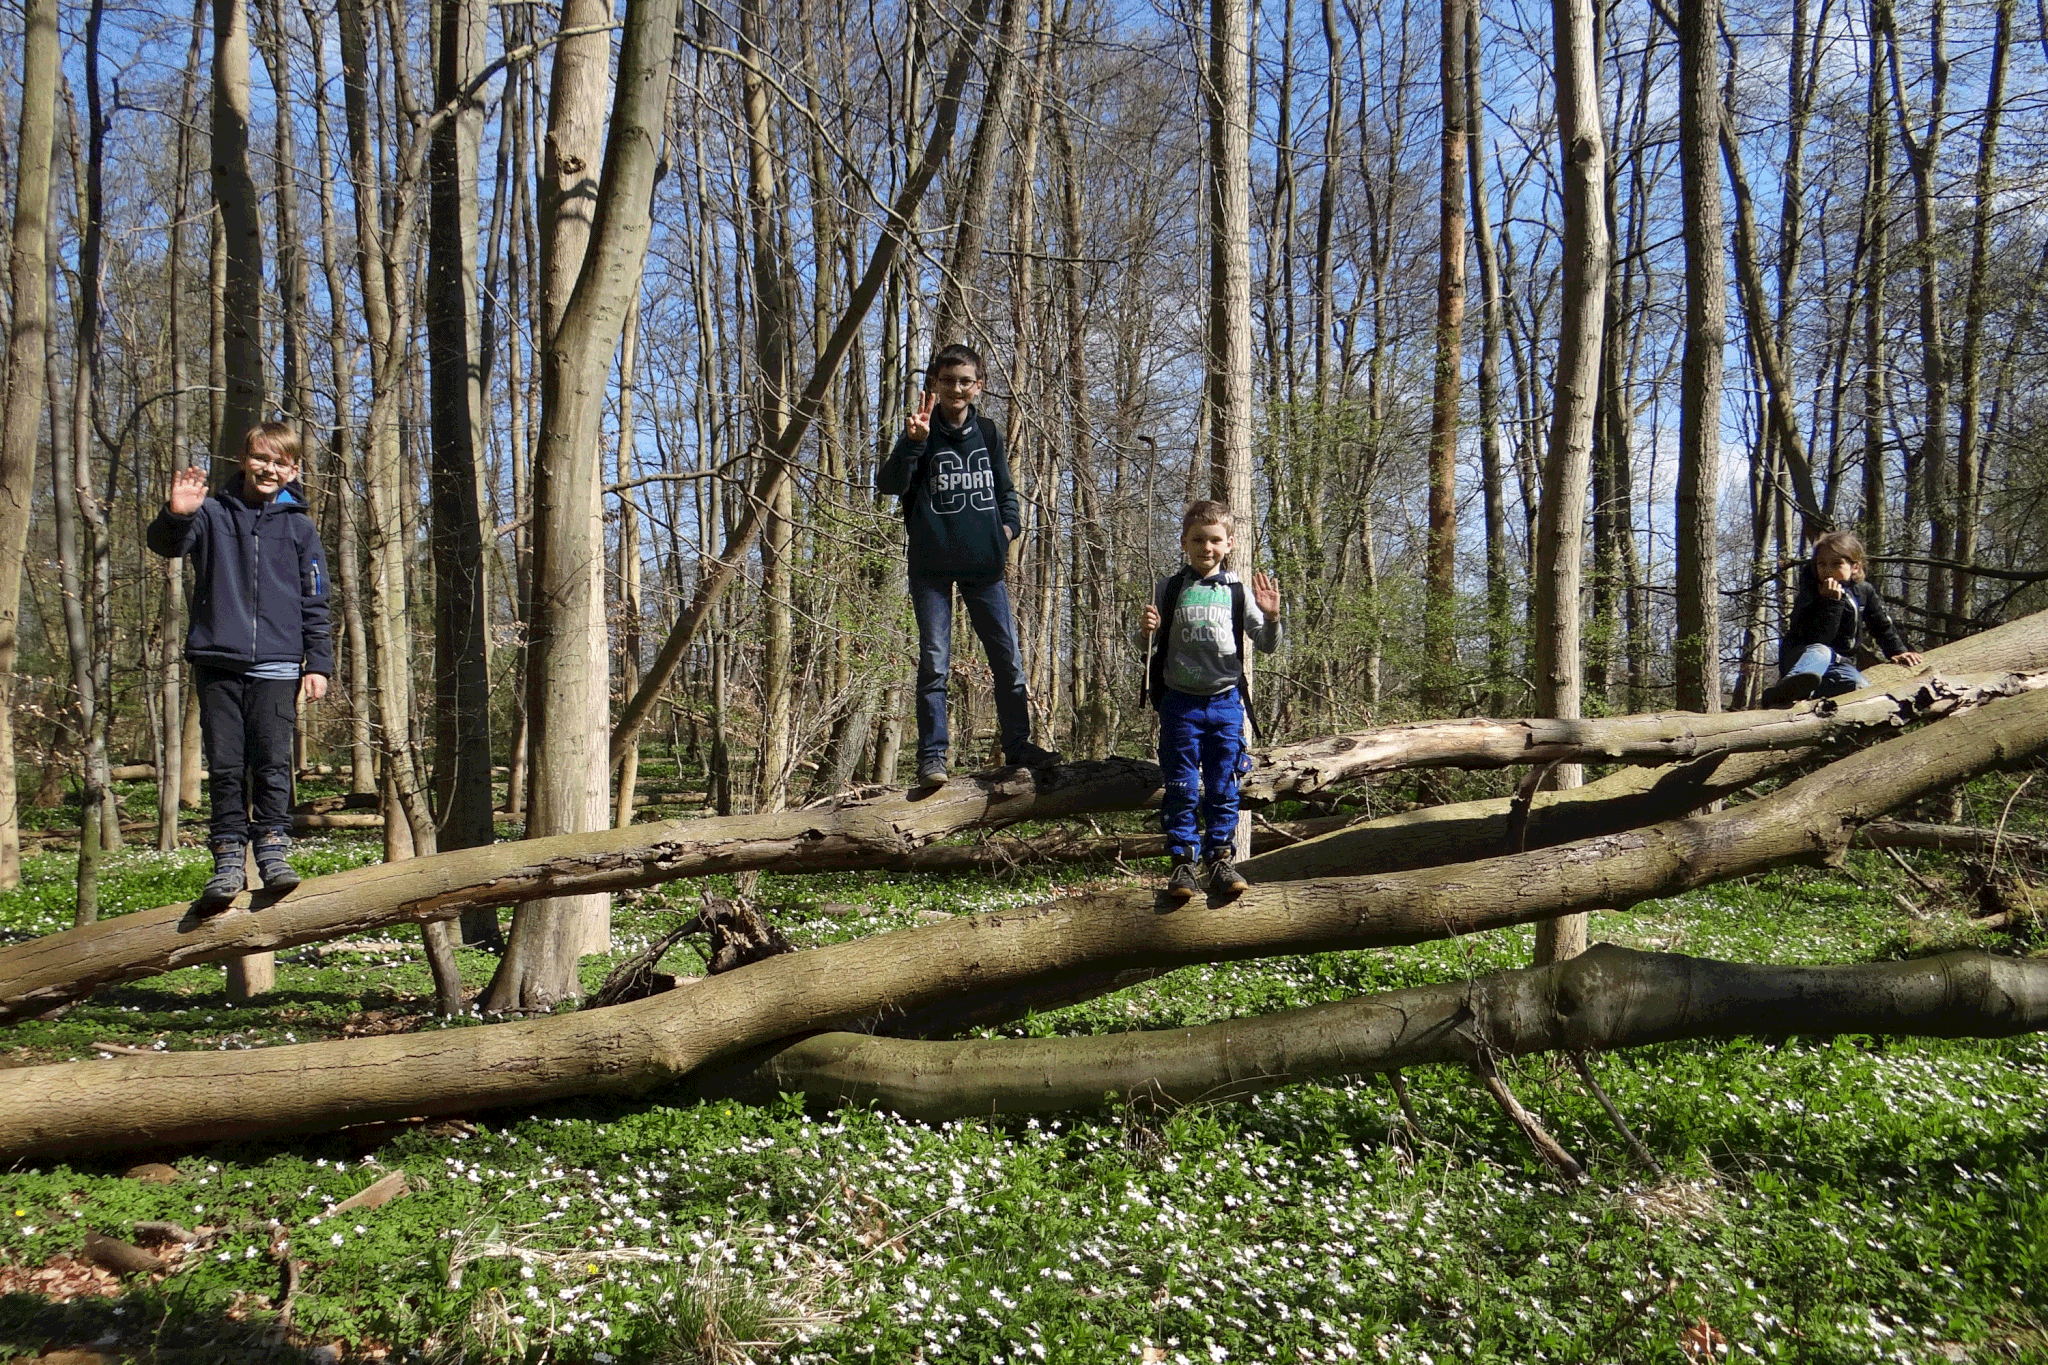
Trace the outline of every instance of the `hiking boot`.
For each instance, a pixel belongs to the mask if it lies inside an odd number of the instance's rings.
[[[1005,761],[1008,766],[1036,769],[1057,766],[1062,762],[1062,755],[1055,751],[1051,751],[1027,742],[1014,749],[1005,752]]]
[[[1760,700],[1763,706],[1772,709],[1788,708],[1798,702],[1812,697],[1818,689],[1820,679],[1817,675],[1807,672],[1792,672],[1784,675],[1761,693]]]
[[[227,908],[246,885],[244,842],[239,839],[219,839],[211,842],[210,847],[214,857],[214,871],[199,896],[191,905],[192,912],[202,916],[214,915]]]
[[[1177,903],[1184,904],[1195,896],[1201,887],[1197,865],[1192,859],[1180,858],[1173,863],[1166,893],[1169,899]]]
[[[1229,853],[1218,853],[1209,860],[1207,868],[1207,884],[1211,894],[1221,896],[1234,896],[1248,889],[1249,884],[1236,869]]]
[[[254,845],[254,857],[258,871],[266,890],[282,892],[295,888],[302,879],[286,860],[291,844],[290,836],[282,830],[266,832],[257,836]]]
[[[944,758],[930,758],[920,762],[917,775],[917,784],[920,788],[929,789],[941,787],[948,781],[948,770]]]

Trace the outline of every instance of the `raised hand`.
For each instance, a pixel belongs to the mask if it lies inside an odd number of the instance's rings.
[[[1844,588],[1840,581],[1832,577],[1826,577],[1821,580],[1821,588],[1825,596],[1831,599],[1840,600],[1844,595]]]
[[[1253,598],[1263,614],[1269,618],[1276,617],[1280,609],[1280,601],[1277,580],[1260,570],[1253,575]]]
[[[932,391],[923,391],[917,407],[906,417],[905,434],[911,441],[923,441],[929,438],[931,427],[931,416],[937,401],[937,393]]]
[[[202,506],[207,492],[207,476],[205,470],[195,465],[176,471],[173,476],[166,504],[172,513],[179,516],[192,516]]]

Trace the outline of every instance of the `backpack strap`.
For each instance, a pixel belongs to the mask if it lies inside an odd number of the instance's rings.
[[[1230,585],[1232,597],[1233,630],[1238,662],[1236,686],[1242,700],[1247,724],[1257,740],[1264,738],[1257,721],[1252,702],[1245,665],[1247,659],[1245,627],[1247,608],[1246,588],[1242,581],[1232,581]]]

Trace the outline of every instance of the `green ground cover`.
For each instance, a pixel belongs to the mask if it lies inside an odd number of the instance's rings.
[[[346,1356],[478,1361],[1263,1361],[1674,1361],[1710,1328],[1721,1358],[1796,1361],[2048,1360],[2048,1038],[1983,1042],[1855,1038],[1663,1046],[1597,1059],[1598,1075],[1664,1168],[1639,1170],[1567,1065],[1531,1058],[1505,1070],[1518,1095],[1592,1171],[1584,1187],[1563,1189],[1468,1076],[1440,1067],[1407,1076],[1423,1135],[1411,1139],[1382,1078],[1300,1088],[1243,1105],[926,1125],[879,1113],[681,1102],[574,1102],[356,1134],[30,1165],[1,1173],[0,1346],[17,1353],[80,1345],[224,1361],[337,1344]],[[173,1049],[270,1046],[394,1028],[486,1027],[434,1020],[415,934],[394,930],[344,950],[311,946],[280,955],[277,991],[251,1006],[226,1001],[219,968],[192,968],[118,989],[0,1035],[0,1066],[94,1057],[94,1043]],[[1934,900],[1882,856],[1855,854],[1845,875],[1791,870],[1594,918],[1594,938],[1742,961],[1848,962],[1968,944],[2027,951],[1972,927],[1958,902]],[[1195,968],[1005,1030],[1016,1035],[1177,1026],[1524,965],[1531,934],[1506,932],[1407,949]],[[1132,873],[1064,870],[994,879],[764,876],[756,900],[802,945],[1041,899],[1078,880]],[[23,1289],[25,1276],[79,1254],[88,1231],[124,1238],[149,1220],[206,1232],[169,1277],[59,1304]],[[206,876],[202,850],[130,850],[106,859],[103,914],[190,897]],[[28,860],[23,887],[0,898],[0,940],[67,926],[73,861],[55,852]],[[694,886],[620,903],[614,961],[689,911]],[[305,840],[308,872],[371,860],[374,839]],[[332,1206],[395,1170],[413,1189],[392,1203],[333,1215]],[[285,1260],[301,1265],[287,1333],[277,1323]],[[463,949],[464,979],[481,986],[495,959]],[[149,1158],[174,1168],[174,1184],[126,1174]],[[1914,855],[1923,876],[1955,876],[1942,860]],[[686,947],[668,967],[702,970]],[[1928,911],[1909,918],[1894,890]]]

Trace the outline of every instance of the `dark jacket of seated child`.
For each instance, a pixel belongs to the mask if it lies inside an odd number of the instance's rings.
[[[1807,646],[1823,644],[1852,664],[1858,660],[1866,630],[1878,652],[1888,659],[1907,652],[1906,645],[1875,587],[1861,578],[1845,583],[1840,598],[1823,594],[1816,568],[1811,559],[1801,566],[1791,620],[1778,652],[1780,672],[1790,669]]]

